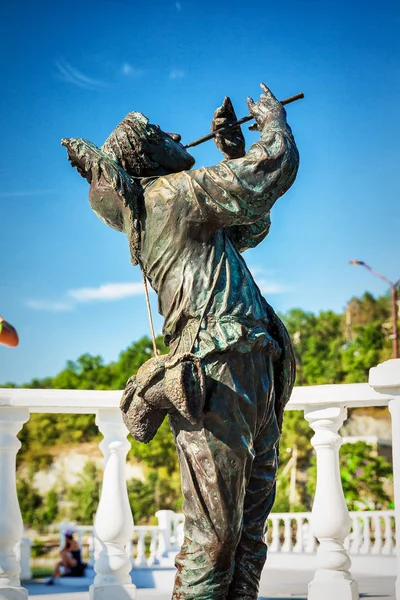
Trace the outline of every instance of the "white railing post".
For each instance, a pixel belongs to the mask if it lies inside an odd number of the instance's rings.
[[[393,395],[393,399],[389,401],[389,410],[391,414],[392,424],[392,442],[393,464],[394,486],[395,513],[396,519],[396,539],[400,541],[400,359],[391,359],[371,369],[370,368],[369,382],[376,392]],[[400,542],[396,542],[397,566],[396,599],[400,600]]]
[[[393,555],[393,544],[392,521],[392,516],[389,512],[383,515],[384,521],[384,534],[385,542],[382,549],[382,555]]]
[[[90,588],[90,600],[114,600],[121,597],[134,599],[136,587],[132,583],[130,575],[131,561],[126,551],[126,546],[133,535],[133,518],[128,499],[125,470],[127,453],[130,445],[126,438],[128,431],[123,423],[120,411],[116,409],[99,409],[97,414],[96,423],[104,438],[100,445],[104,458],[104,473],[100,500],[94,523],[95,536],[101,547],[100,553],[96,559],[94,567],[96,574],[93,584]]]
[[[283,518],[284,524],[284,542],[282,547],[281,550],[283,553],[290,553],[292,550],[292,518],[291,513],[289,513]]]
[[[370,515],[364,513],[362,517],[363,527],[363,543],[359,551],[361,555],[362,554],[369,554],[371,549],[371,538],[370,519]]]
[[[268,548],[269,552],[280,552],[280,533],[279,529],[280,521],[280,517],[273,514],[275,513],[270,513],[268,520],[273,524],[272,525],[271,538],[271,542]]]
[[[358,600],[359,596],[357,583],[353,580],[349,571],[351,562],[344,546],[344,541],[350,532],[351,523],[342,488],[340,476],[338,452],[341,444],[341,437],[338,432],[347,415],[347,410],[341,406],[315,406],[305,409],[305,417],[315,432],[311,442],[316,452],[317,462],[317,478],[315,495],[311,518],[311,526],[313,534],[320,542],[318,550],[318,567],[313,580],[309,585],[309,591],[308,600]]]
[[[294,518],[296,521],[296,543],[294,547],[293,548],[293,552],[296,553],[302,553],[304,550],[304,539],[303,535],[304,531],[304,518],[305,517],[294,514]]]
[[[153,528],[155,529],[151,529],[151,540],[149,557],[147,561],[147,566],[152,566],[160,563],[157,557],[158,533],[158,528]]]
[[[134,563],[138,567],[147,565],[146,564],[145,545],[145,530],[146,529],[142,528],[137,530],[138,537],[137,546],[137,550],[136,557]]]
[[[375,540],[371,550],[371,554],[378,554],[378,555],[382,553],[383,542],[382,531],[382,520],[380,514],[376,515],[373,515],[372,518],[374,525],[374,536]]]
[[[23,533],[23,524],[16,489],[16,455],[21,446],[17,436],[24,423],[29,420],[29,410],[25,408],[1,407],[0,412],[0,598],[7,600],[25,600],[29,597],[27,590],[21,586],[20,579],[21,567],[15,552],[15,547],[22,537]]]
[[[173,549],[171,544],[172,530],[172,526],[175,515],[175,512],[171,510],[158,510],[155,515],[158,520],[158,525],[160,529],[157,552],[157,558],[160,559],[164,557],[167,557],[169,552]]]
[[[27,581],[32,579],[31,562],[31,551],[32,543],[29,538],[22,538],[19,543],[16,547],[16,555],[21,567],[20,578],[21,581]],[[1,598],[1,591],[0,596]]]

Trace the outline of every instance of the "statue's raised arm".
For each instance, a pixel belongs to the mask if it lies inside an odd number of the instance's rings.
[[[216,136],[216,143],[227,159],[217,165],[188,172],[186,176],[191,179],[194,192],[203,213],[215,228],[249,225],[261,221],[256,234],[260,235],[260,229],[267,229],[269,225],[269,212],[276,200],[288,190],[295,180],[299,163],[299,156],[290,127],[286,121],[286,110],[265,85],[261,84],[263,92],[257,104],[249,97],[248,104],[250,112],[256,119],[256,127],[261,133],[260,139],[250,147],[248,152],[244,155],[244,147],[237,129],[223,136]],[[232,105],[226,99],[214,118],[213,128],[236,120]]]

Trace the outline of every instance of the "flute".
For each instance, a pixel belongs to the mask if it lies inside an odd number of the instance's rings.
[[[215,137],[216,134],[225,133],[234,128],[238,127],[242,124],[254,119],[253,115],[249,115],[225,127],[222,127],[184,146],[185,149],[191,148],[203,143]],[[284,106],[298,100],[304,98],[304,93],[299,93],[295,95],[285,99],[280,102]]]

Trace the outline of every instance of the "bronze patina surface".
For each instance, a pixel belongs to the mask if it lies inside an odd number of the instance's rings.
[[[286,329],[260,292],[240,253],[262,242],[270,228],[270,208],[294,183],[299,161],[297,149],[282,105],[263,84],[259,102],[247,101],[261,136],[246,154],[240,127],[214,137],[225,159],[214,167],[190,170],[195,161],[180,143],[180,135],[165,133],[139,113],[129,113],[100,149],[83,139],[63,139],[72,163],[90,183],[90,206],[105,223],[128,236],[132,262],[139,264],[158,296],[160,313],[164,316],[163,334],[170,349],[169,356],[152,358],[129,380],[121,405],[125,422],[137,439],[149,442],[168,413],[180,462],[185,519],[184,542],[176,561],[177,573],[173,595],[174,600],[255,600],[267,550],[264,540],[267,518],[274,501],[279,439],[284,407],[293,388],[295,369],[292,347]],[[227,97],[213,118],[212,130],[236,122],[236,114]]]

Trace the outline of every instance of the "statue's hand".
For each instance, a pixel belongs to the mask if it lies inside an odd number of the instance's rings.
[[[242,157],[245,153],[245,141],[240,126],[228,132],[221,135],[217,134],[214,139],[217,147],[224,155],[228,159],[233,159]],[[231,123],[238,121],[231,100],[227,97],[225,97],[221,107],[216,109],[211,126],[211,131],[227,126]]]
[[[248,107],[251,114],[256,119],[256,124],[249,127],[249,129],[262,131],[267,123],[276,119],[286,119],[286,112],[281,102],[277,100],[270,90],[262,82],[260,86],[263,91],[258,102],[255,103],[252,98],[248,98],[247,101]]]
[[[90,168],[86,169],[88,165],[91,164],[90,157],[90,149],[86,140],[73,138],[62,138],[61,144],[67,149],[68,159],[70,162],[72,167],[75,167],[80,175],[87,180],[90,185],[91,182],[92,175]]]

